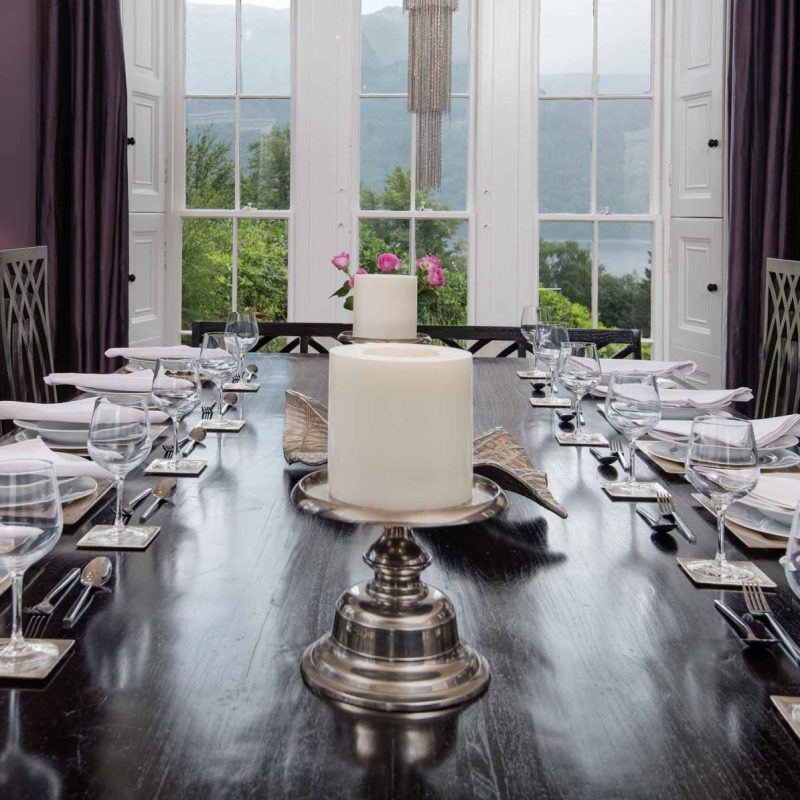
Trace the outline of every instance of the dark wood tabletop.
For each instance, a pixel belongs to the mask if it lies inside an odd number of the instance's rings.
[[[47,685],[0,690],[0,722],[9,721],[5,750],[0,757],[0,798],[547,798],[795,798],[800,790],[800,743],[770,704],[770,694],[800,695],[800,671],[778,650],[746,651],[711,603],[720,595],[741,610],[741,594],[695,588],[676,564],[676,555],[713,556],[715,536],[709,516],[693,502],[683,479],[658,476],[669,486],[699,543],[652,533],[627,502],[611,502],[599,488],[599,465],[586,449],[559,446],[554,440],[554,413],[528,405],[529,383],[515,376],[522,362],[512,359],[475,359],[475,432],[503,424],[523,443],[535,464],[547,471],[552,492],[570,513],[565,521],[514,494],[505,515],[480,526],[420,532],[436,559],[423,578],[448,592],[458,611],[461,635],[487,658],[493,672],[488,694],[456,712],[419,719],[336,707],[305,688],[298,665],[304,647],[331,627],[336,596],[369,574],[360,557],[379,531],[325,522],[294,510],[288,492],[305,469],[284,464],[281,445],[285,388],[326,400],[328,359],[322,356],[257,356],[261,392],[245,398],[247,424],[240,434],[210,435],[197,454],[210,462],[200,479],[181,479],[174,503],[152,518],[163,530],[145,553],[111,553],[116,572],[110,593],[98,595],[76,631],[73,651]],[[74,548],[88,524],[64,534],[56,550],[30,569],[24,600],[33,603],[68,567],[85,563],[93,553]],[[742,552],[730,543],[730,556],[751,558],[780,585],[772,604],[791,634],[800,639],[800,605],[787,590],[776,553]],[[586,404],[588,425],[610,432],[591,404]],[[60,637],[64,604],[45,634]],[[8,594],[0,600],[3,631],[9,626]],[[156,482],[135,475],[127,491]],[[96,518],[109,521],[108,507]]]

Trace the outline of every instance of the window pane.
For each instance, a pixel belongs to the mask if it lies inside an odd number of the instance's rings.
[[[287,316],[288,256],[288,220],[268,220],[240,219],[238,225],[238,306],[240,310],[255,311],[261,321],[285,321]]]
[[[186,107],[186,208],[234,208],[234,152],[235,100],[209,100],[187,99]]]
[[[411,197],[410,182],[411,119],[407,111],[406,99],[373,99],[361,100],[361,207],[365,209],[409,210]]]
[[[241,205],[261,209],[289,209],[290,203],[290,100],[240,100]]]
[[[460,0],[458,8],[453,16],[451,92],[456,93],[467,93],[469,89],[469,54],[470,50],[469,29],[470,5],[469,0]]]
[[[374,265],[379,254],[385,252],[391,252],[395,254],[402,260],[404,267],[408,268],[409,242],[409,220],[363,219],[360,222],[360,238],[359,265]]]
[[[653,237],[652,223],[599,223],[599,320],[605,327],[637,328],[641,330],[644,337],[650,337],[651,277]]]
[[[645,93],[650,92],[651,32],[651,0],[599,0],[598,9],[598,92],[602,94]]]
[[[231,220],[215,219],[184,219],[182,227],[182,329],[189,329],[193,321],[218,321],[226,319],[231,303],[232,224]]]
[[[468,310],[467,301],[468,279],[467,273],[468,253],[468,225],[467,221],[447,220],[421,220],[416,222],[416,246],[417,258],[427,255],[434,255],[441,261],[445,276],[445,286],[434,289],[431,296],[424,295],[420,298],[418,310],[419,321],[423,324],[462,325],[467,324]]]
[[[469,127],[469,101],[465,98],[454,98],[451,102],[451,114],[443,120],[442,151],[442,184],[440,190],[417,192],[417,208],[460,210],[465,210],[467,201],[467,186]]]
[[[186,0],[186,94],[234,94],[236,86],[236,29],[235,0],[216,0],[212,3],[207,0]]]
[[[540,304],[552,306],[557,319],[569,327],[591,327],[592,223],[561,222],[542,222],[540,227],[539,268]]]
[[[542,95],[590,94],[592,89],[593,51],[593,0],[541,0],[539,41],[540,45],[539,63],[540,91]]]
[[[592,102],[588,100],[544,100],[539,102],[540,114],[540,148],[539,155],[540,213],[588,213],[591,209],[591,156],[592,134]]]
[[[651,100],[599,100],[597,112],[598,147],[597,152],[597,209],[615,213],[648,213],[650,204]]]
[[[396,93],[404,93],[407,89],[408,38],[408,21],[402,7],[402,0],[362,0],[361,85],[362,92],[369,93],[383,92]]]
[[[290,71],[291,43],[291,0],[242,0],[241,21],[241,66],[242,94],[289,94],[291,82]]]

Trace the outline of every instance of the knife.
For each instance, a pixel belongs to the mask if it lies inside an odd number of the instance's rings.
[[[128,504],[123,507],[123,515],[127,517],[131,517],[136,507],[148,496],[153,492],[153,489],[147,488],[133,498]]]
[[[671,520],[680,534],[690,543],[696,543],[696,537],[692,532],[675,512],[670,512],[662,514],[663,518]]]

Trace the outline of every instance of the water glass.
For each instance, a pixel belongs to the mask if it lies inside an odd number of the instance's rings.
[[[135,526],[125,525],[122,512],[124,483],[126,475],[145,460],[151,449],[151,433],[148,407],[142,398],[114,396],[97,398],[89,429],[88,452],[93,461],[110,472],[114,476],[116,491],[116,508],[114,525],[100,536],[103,542],[109,542],[116,546],[136,546],[147,540],[149,534],[147,530]],[[86,542],[92,542],[90,533]]]
[[[655,376],[630,373],[614,373],[611,377],[605,401],[605,414],[609,423],[626,438],[629,444],[629,476],[624,480],[613,483],[617,493],[635,496],[640,494],[642,487],[636,479],[636,440],[650,431],[661,420],[661,404]]]
[[[597,353],[596,347],[593,343],[573,342],[565,342],[561,344],[556,369],[559,382],[575,397],[576,429],[571,439],[578,443],[590,443],[594,441],[593,437],[583,431],[582,400],[585,395],[591,391],[601,382],[601,369]]]
[[[24,639],[22,632],[22,587],[25,570],[55,547],[61,534],[63,521],[58,484],[53,465],[48,461],[29,459],[0,462],[0,566],[10,574],[12,589],[12,629],[10,638],[0,649],[0,669],[5,674],[21,674],[55,663],[59,656],[58,648],[51,643]]]
[[[224,333],[236,335],[239,352],[239,369],[237,381],[244,381],[244,355],[248,352],[257,344],[259,336],[258,322],[254,312],[240,311],[231,311],[228,316]]]
[[[800,599],[800,503],[798,503],[795,510],[785,557],[783,560],[787,583],[789,587],[798,599]]]
[[[154,374],[152,394],[154,403],[172,419],[174,436],[174,450],[170,460],[173,467],[178,467],[181,462],[178,449],[180,421],[198,406],[200,395],[200,377],[196,360],[181,358],[164,358],[157,361]]]
[[[215,332],[203,334],[200,356],[198,362],[200,370],[214,383],[217,388],[219,401],[218,406],[219,412],[217,424],[224,427],[224,420],[222,412],[223,400],[222,396],[224,384],[232,379],[240,363],[240,353],[237,336],[232,333]]]
[[[533,347],[535,357],[547,366],[549,374],[551,395],[557,394],[556,375],[556,370],[562,345],[569,342],[568,332],[563,326],[543,320],[537,315],[540,321],[536,322]],[[544,314],[545,318],[549,319],[549,315],[540,310],[538,314]]]
[[[731,503],[745,496],[754,489],[759,480],[760,472],[757,449],[752,424],[746,420],[706,415],[694,419],[690,432],[686,461],[686,475],[692,486],[710,500],[717,517],[718,545],[715,559],[692,563],[690,570],[703,577],[731,581],[751,580],[755,577],[753,571],[730,564],[725,557],[724,519],[726,511]]]

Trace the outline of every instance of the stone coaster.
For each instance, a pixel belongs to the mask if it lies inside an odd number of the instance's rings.
[[[54,658],[45,664],[25,672],[16,672],[6,671],[0,666],[0,680],[42,680],[48,678],[74,645],[74,640],[54,639],[31,639],[32,642],[45,643],[54,647]],[[0,639],[0,647],[6,646],[10,639]]]
[[[135,544],[118,544],[110,537],[103,537],[104,532],[109,530],[114,526],[108,525],[94,525],[83,538],[78,541],[76,547],[82,549],[127,550],[133,550],[138,551],[146,549],[160,531],[160,526],[137,525],[133,526],[148,533],[147,538]]]
[[[86,515],[100,503],[114,486],[113,481],[105,479],[97,480],[97,489],[90,495],[63,506],[63,522],[65,526],[73,526],[80,522]]]
[[[660,494],[670,498],[671,494],[664,486],[657,482],[637,482],[637,494],[631,494],[620,491],[618,485],[620,481],[609,481],[601,479],[601,486],[608,495],[614,499],[635,501],[648,500],[656,500]]]
[[[223,389],[224,392],[249,393],[254,393],[258,392],[260,388],[260,384],[253,382],[251,383],[238,382],[234,383],[224,384]]]
[[[786,551],[788,540],[781,537],[771,536],[730,521],[726,517],[724,526],[740,543],[748,547]],[[716,519],[716,515],[709,500],[703,495],[692,493],[692,497]]]
[[[172,476],[177,475],[183,477],[195,477],[200,475],[207,467],[207,461],[196,459],[179,459],[176,465],[172,459],[164,458],[160,458],[152,461],[144,471],[145,475],[160,475]]]
[[[782,696],[773,696],[769,696],[773,703],[796,736],[800,737],[800,697]]]
[[[583,432],[580,439],[576,439],[576,434],[572,432],[557,431],[554,436],[560,445],[571,446],[584,446],[605,447],[609,446],[609,442],[605,436],[598,432]]]
[[[204,419],[198,424],[209,432],[230,433],[234,433],[239,432],[245,425],[245,420],[224,420],[220,422],[216,419]]]
[[[572,408],[572,403],[568,398],[548,395],[544,397],[533,397],[529,398],[530,404],[534,407],[557,408]]]
[[[550,380],[549,373],[539,370],[520,370],[516,372],[520,379],[533,380],[544,383],[549,383]]]
[[[0,577],[0,596],[2,596],[4,592],[10,588],[11,584],[11,579],[9,575],[5,575],[2,577]]]
[[[704,576],[698,576],[688,569],[689,565],[709,559],[687,558],[676,558],[677,562],[685,573],[695,585],[708,588],[741,587],[743,582],[735,580],[730,581]],[[776,584],[761,570],[754,564],[748,561],[730,561],[735,566],[745,568],[753,572],[757,583],[763,588],[772,589],[777,588]]]

